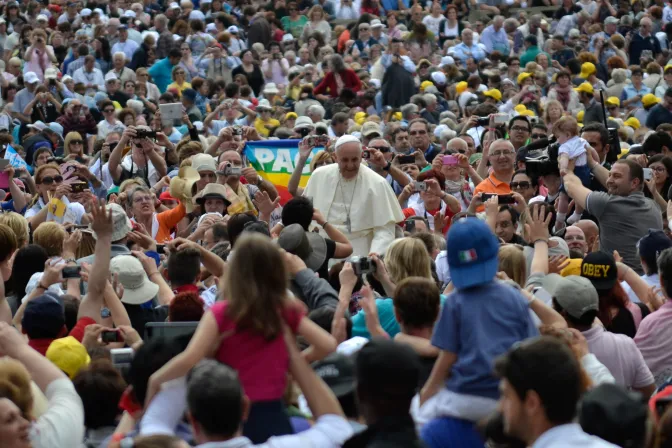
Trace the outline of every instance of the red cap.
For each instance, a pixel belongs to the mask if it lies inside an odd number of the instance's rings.
[[[53,12],[61,13],[62,11],[62,10],[61,6],[53,4],[52,4],[48,6],[48,9]]]
[[[161,201],[174,201],[177,199],[170,195],[169,191],[165,191],[160,194],[159,199]]]

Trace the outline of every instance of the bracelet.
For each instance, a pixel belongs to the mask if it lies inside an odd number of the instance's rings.
[[[39,288],[45,291],[49,290],[48,289],[48,287],[43,286],[40,281],[40,284],[39,282],[36,288]]]
[[[545,239],[541,238],[536,240],[533,242],[533,245],[536,245],[537,242],[543,242],[547,244],[548,244],[548,239]]]
[[[329,222],[328,221],[324,221],[326,222],[320,226],[324,229],[325,229],[328,224],[329,226]]]

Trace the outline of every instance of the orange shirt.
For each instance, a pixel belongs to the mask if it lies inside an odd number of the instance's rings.
[[[158,230],[154,239],[160,244],[168,242],[172,239],[171,235],[172,231],[177,225],[186,215],[186,208],[181,202],[177,207],[160,213],[155,214],[155,217],[158,222]]]
[[[509,183],[503,182],[497,179],[493,170],[487,178],[477,185],[474,191],[474,196],[480,193],[488,193],[493,194],[504,195],[512,193]],[[480,212],[484,211],[484,206],[482,205],[476,210]]]

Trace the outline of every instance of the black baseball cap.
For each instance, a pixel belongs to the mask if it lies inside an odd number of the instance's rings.
[[[601,252],[594,252],[587,255],[583,260],[581,267],[581,276],[589,279],[597,290],[609,290],[614,286],[618,279],[617,267],[614,257],[609,254]]]
[[[648,233],[640,239],[637,245],[639,256],[645,259],[656,259],[661,252],[671,247],[672,247],[672,241],[662,230],[656,229],[649,229]]]
[[[334,353],[320,361],[313,363],[312,366],[315,372],[329,387],[337,398],[346,396],[355,392],[355,364],[351,357],[338,353]]]
[[[355,373],[357,384],[366,389],[368,394],[395,400],[411,400],[419,387],[420,375],[419,357],[408,345],[400,344],[390,340],[382,339],[373,339],[363,346],[357,354],[355,361]]]

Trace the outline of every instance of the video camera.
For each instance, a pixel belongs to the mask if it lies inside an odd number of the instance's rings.
[[[558,153],[560,144],[556,140],[554,136],[549,139],[546,138],[535,141],[520,149],[521,155],[524,156],[526,174],[531,178],[537,179],[541,176],[552,175],[560,175],[558,165]]]

